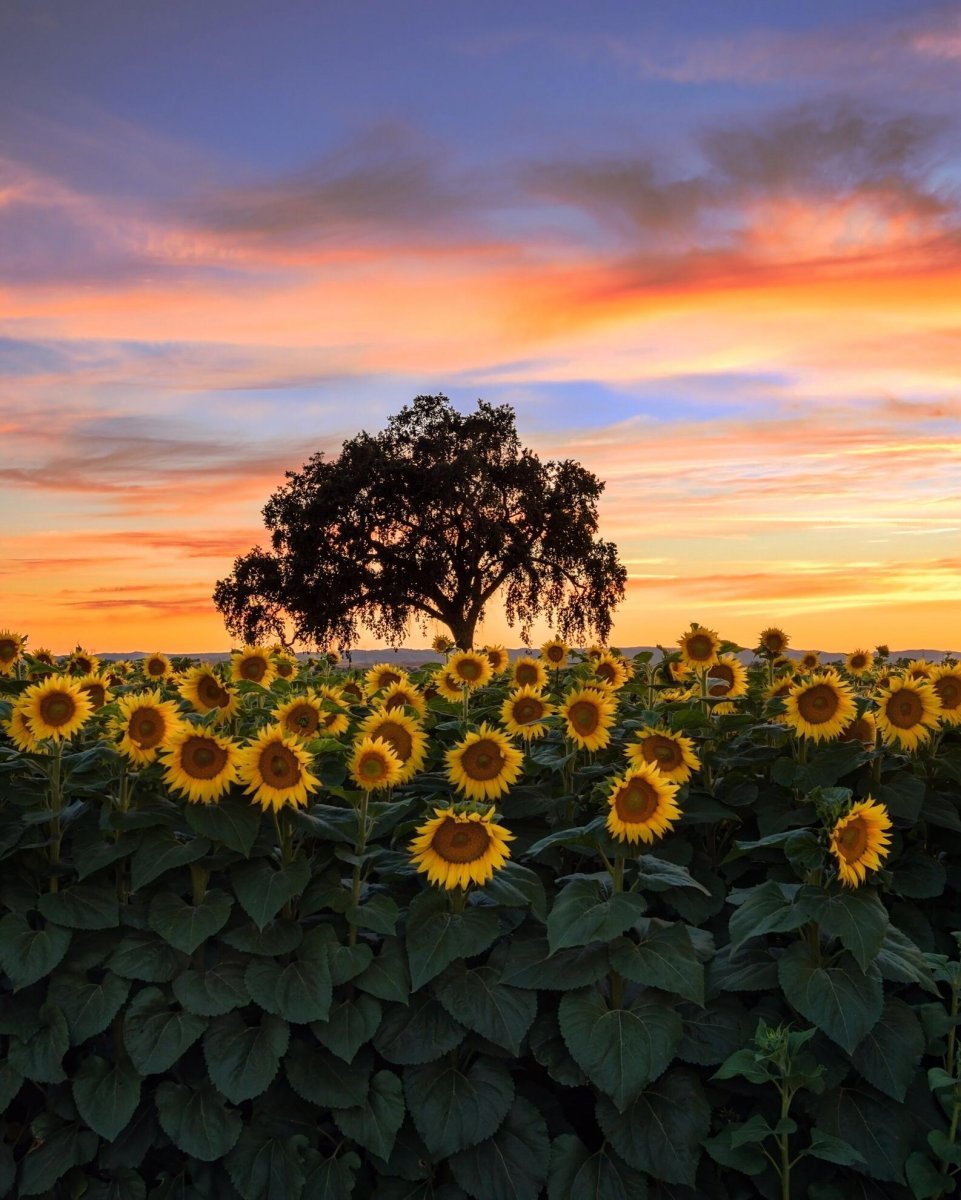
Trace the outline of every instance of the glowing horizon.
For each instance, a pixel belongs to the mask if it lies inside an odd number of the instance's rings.
[[[645,13],[617,4],[517,8],[497,0],[477,14],[383,12],[376,30],[349,10],[325,13],[291,0],[270,18],[216,1],[189,16],[178,5],[142,13],[108,0],[96,31],[66,0],[42,0],[0,16],[0,570],[0,623],[53,650],[215,652],[232,644],[209,597],[236,557],[264,538],[259,511],[286,471],[387,418],[420,393],[513,404],[522,441],[544,457],[575,457],[606,482],[600,534],[616,542],[631,578],[610,639],[618,645],[672,643],[693,619],[748,647],[768,623],[786,628],[795,647],[839,651],[867,645],[955,650],[961,645],[961,178],[954,99],[961,74],[961,18],[949,7],[852,0],[842,21],[824,0],[761,20],[698,1],[679,12]],[[514,646],[519,640],[492,609],[480,637]]]

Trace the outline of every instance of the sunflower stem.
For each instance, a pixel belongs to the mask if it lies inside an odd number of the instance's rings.
[[[623,1007],[625,985],[623,977],[616,970],[610,970],[608,978],[611,1004],[612,1008],[619,1009]],[[623,891],[625,864],[626,860],[624,855],[616,855],[611,868],[612,891],[615,896]]]
[[[467,898],[467,890],[462,887],[453,888],[449,893],[449,897],[451,905],[451,912],[459,914],[463,914],[465,910]]]
[[[791,1162],[789,1148],[789,1135],[786,1131],[778,1135],[778,1141],[780,1153],[780,1168],[779,1172],[781,1183],[781,1200],[791,1200]],[[788,1120],[793,1092],[785,1084],[781,1086],[781,1121]]]
[[[62,741],[58,739],[54,744],[51,754],[50,785],[50,802],[51,808],[49,860],[51,868],[51,874],[49,882],[49,891],[54,894],[59,890],[59,867],[61,854],[62,832],[61,822],[62,800]]]
[[[357,943],[357,927],[350,914],[359,906],[363,878],[361,862],[355,862],[353,866],[351,890],[351,902],[347,917],[349,929],[348,943],[351,947]],[[368,824],[368,807],[370,795],[369,791],[364,790],[360,803],[357,809],[357,840],[355,844],[355,856],[359,858],[365,851],[369,831]]]

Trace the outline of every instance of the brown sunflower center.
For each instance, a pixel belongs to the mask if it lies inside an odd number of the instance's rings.
[[[71,666],[71,673],[87,674],[91,672],[93,667],[92,661],[87,656],[79,656],[73,659]]]
[[[614,683],[619,675],[616,668],[611,662],[601,662],[595,667],[595,672],[598,677],[609,683]]]
[[[270,744],[262,750],[259,758],[258,767],[265,783],[277,787],[291,787],[300,782],[301,770],[299,761],[291,750],[281,744]]]
[[[241,660],[239,667],[239,672],[242,678],[251,682],[259,682],[265,677],[268,667],[266,660],[259,656],[252,655]]]
[[[772,630],[765,633],[763,640],[763,645],[770,653],[779,654],[786,647],[786,640],[783,634],[778,630]]]
[[[909,673],[909,677],[916,680],[926,680],[929,676],[929,672],[927,668],[921,667],[915,667]]]
[[[951,712],[961,706],[961,680],[951,676],[945,676],[935,681],[934,688],[941,702],[942,708]]]
[[[892,695],[886,705],[886,715],[891,724],[902,729],[911,729],[922,720],[924,713],[924,706],[921,698],[914,690],[902,689]]]
[[[0,661],[7,663],[14,661],[18,654],[19,650],[19,644],[12,639],[8,638],[0,639]]]
[[[867,825],[862,817],[857,817],[847,823],[841,832],[837,835],[836,842],[839,852],[847,863],[857,862],[867,849],[868,837]]]
[[[525,724],[538,720],[543,714],[544,706],[542,702],[532,697],[525,697],[515,702],[513,709],[513,717],[516,723]]]
[[[874,731],[866,718],[860,717],[853,722],[841,733],[839,741],[848,742],[860,741],[865,744],[872,744],[874,740]]]
[[[705,634],[695,634],[686,641],[688,656],[696,661],[707,661],[712,657],[714,650],[713,640]]]
[[[546,656],[548,660],[555,664],[560,664],[566,658],[566,652],[564,648],[560,646],[555,645],[547,647]]]
[[[491,837],[485,826],[480,822],[459,822],[451,818],[446,818],[433,835],[431,847],[438,856],[448,862],[459,864],[472,862],[483,857],[490,845]]]
[[[832,720],[840,705],[840,697],[834,689],[827,684],[819,684],[802,692],[797,701],[799,715],[810,724],[819,724]]]
[[[460,758],[460,765],[465,775],[474,780],[483,781],[494,779],[500,774],[505,762],[500,746],[491,739],[480,739],[466,748]]]
[[[801,661],[802,667],[810,669],[818,665],[819,659],[817,655],[809,654],[803,657]]]
[[[61,692],[53,692],[43,697],[40,704],[40,716],[43,722],[49,727],[58,727],[66,724],[73,719],[76,712],[76,703],[73,697],[67,693]]]
[[[184,742],[180,752],[180,765],[185,774],[195,779],[208,780],[215,778],[227,765],[229,756],[227,750],[211,739],[200,736],[192,736]]]
[[[683,761],[681,749],[674,741],[661,735],[657,735],[646,738],[642,744],[642,753],[645,760],[660,767],[671,768],[679,767]]]
[[[486,654],[488,661],[494,672],[499,671],[503,665],[503,658],[501,652],[497,650],[488,650]]]
[[[393,721],[382,721],[368,733],[371,738],[380,738],[388,742],[402,763],[407,762],[413,752],[413,740],[408,730],[398,723]]]
[[[615,800],[615,809],[621,820],[627,823],[642,823],[647,821],[656,813],[659,803],[659,793],[648,781],[641,778],[632,778],[618,790]]]
[[[164,723],[162,718],[156,710],[150,709],[142,709],[137,711],[131,716],[128,726],[128,737],[142,749],[147,750],[155,748],[162,741],[164,732]]]
[[[376,686],[376,690],[381,690],[392,685],[397,684],[401,682],[401,677],[396,673],[392,671],[384,671],[379,675],[375,681]]]
[[[156,658],[152,658],[147,661],[146,671],[147,675],[153,677],[162,677],[166,672],[166,664],[162,659]]]
[[[293,675],[294,667],[292,663],[285,659],[282,659],[277,662],[276,667],[277,675],[282,678],[288,678]]]
[[[864,669],[867,664],[867,656],[863,653],[856,653],[851,656],[850,663],[850,669],[857,671]]]
[[[475,681],[480,678],[482,671],[482,664],[476,660],[468,659],[459,662],[456,667],[455,672],[459,677],[470,682]]]
[[[81,685],[81,690],[83,690],[90,700],[94,710],[98,709],[103,706],[106,700],[106,693],[104,685],[99,683],[86,683]]]
[[[539,673],[535,665],[530,663],[521,663],[516,667],[515,674],[515,678],[518,684],[525,686],[536,684],[539,680]]]
[[[365,753],[359,764],[359,773],[370,780],[385,778],[389,771],[389,764],[382,754],[376,751]]]
[[[388,698],[385,704],[385,708],[389,711],[407,706],[414,707],[413,696],[409,693],[401,690],[396,692]]]
[[[709,694],[713,696],[723,696],[734,686],[735,676],[733,668],[728,663],[718,663],[711,667],[708,673],[708,677],[720,681],[709,688]]]
[[[582,734],[590,734],[597,730],[601,722],[601,713],[599,708],[593,701],[582,699],[574,703],[568,711],[569,721]]]
[[[205,674],[198,680],[197,693],[202,703],[210,707],[219,707],[226,706],[229,702],[229,696],[216,677],[211,674]]]
[[[286,715],[284,719],[284,727],[291,732],[300,735],[306,735],[314,733],[319,725],[320,719],[315,708],[308,703],[297,703]]]
[[[363,700],[363,694],[358,684],[353,681],[349,681],[342,686],[342,691],[351,697],[355,700]]]

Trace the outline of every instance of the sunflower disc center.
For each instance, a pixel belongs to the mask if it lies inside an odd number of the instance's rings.
[[[816,724],[828,721],[836,714],[839,704],[839,699],[836,693],[828,686],[822,684],[808,690],[798,698],[798,713],[811,724]]]
[[[658,792],[644,779],[633,779],[618,792],[615,805],[618,815],[625,823],[645,823],[657,812],[659,801]]]
[[[248,681],[256,682],[260,682],[266,673],[267,665],[265,661],[259,658],[248,658],[241,665],[241,676]]]
[[[589,701],[579,701],[571,707],[570,714],[572,722],[582,733],[590,733],[595,731],[600,723],[600,714],[598,708]]]
[[[911,728],[923,718],[923,704],[919,696],[912,692],[901,692],[888,704],[887,715],[890,722],[898,728],[907,729]]]
[[[73,716],[75,712],[75,703],[71,697],[60,693],[44,697],[40,707],[40,716],[46,724],[52,726],[57,726],[67,723]]]
[[[473,862],[484,856],[491,841],[490,834],[481,822],[460,822],[448,817],[435,833],[432,842],[432,849],[445,861],[458,864]]]
[[[496,743],[489,741],[479,741],[467,747],[461,758],[461,768],[469,778],[479,781],[485,781],[497,778],[504,764],[504,759],[499,748]]]
[[[181,761],[184,772],[191,777],[204,780],[214,779],[228,763],[228,752],[207,738],[192,737],[185,743],[181,753]]]
[[[867,847],[867,830],[863,820],[859,818],[846,825],[837,838],[839,851],[848,863],[857,861],[863,854]]]

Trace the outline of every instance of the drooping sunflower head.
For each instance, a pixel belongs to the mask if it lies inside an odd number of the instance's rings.
[[[691,668],[706,668],[712,666],[717,661],[720,642],[717,632],[692,622],[691,628],[678,639],[682,661]]]
[[[515,687],[532,687],[540,690],[545,688],[548,683],[548,676],[543,661],[526,655],[518,658],[512,663],[512,678]]]
[[[601,686],[612,691],[617,691],[630,679],[630,672],[625,661],[608,652],[604,654],[594,661],[593,671]]]
[[[118,715],[113,724],[114,733],[120,734],[119,751],[132,762],[138,765],[147,765],[156,760],[161,748],[174,732],[180,729],[183,724],[174,701],[162,701],[161,692],[155,689],[149,692],[122,697],[117,703]]]
[[[566,664],[571,649],[564,640],[556,637],[544,643],[540,648],[541,657],[553,668],[557,668]]]
[[[379,663],[370,668],[364,675],[364,684],[367,696],[371,697],[388,688],[399,684],[409,682],[409,675],[405,670],[387,663]]]
[[[579,748],[593,752],[604,748],[609,743],[616,713],[616,702],[612,695],[604,691],[591,688],[581,688],[568,693],[560,707],[560,711],[566,722],[566,735]]]
[[[93,710],[97,711],[107,703],[109,686],[109,676],[97,674],[91,674],[78,679],[79,685],[90,701]]]
[[[939,700],[941,707],[941,719],[945,724],[956,725],[961,724],[961,666],[942,665],[935,668],[931,675],[931,685]]]
[[[141,660],[141,666],[144,677],[150,680],[162,681],[172,676],[173,672],[169,657],[161,653],[157,652],[146,656]]]
[[[182,696],[196,712],[204,715],[219,708],[219,720],[224,721],[235,715],[239,704],[237,694],[224,684],[214,668],[206,664],[200,664],[188,669],[180,678],[178,688]]]
[[[439,634],[432,639],[431,648],[436,654],[449,654],[455,647],[455,642],[447,635]]]
[[[398,759],[401,768],[398,783],[408,782],[423,766],[427,750],[427,738],[417,721],[396,708],[391,710],[381,707],[365,719],[359,727],[358,736],[383,740],[389,745]]]
[[[482,652],[464,651],[459,651],[450,656],[447,665],[447,673],[454,677],[461,686],[473,690],[484,686],[491,678],[493,673],[491,664],[486,654]]]
[[[466,811],[457,806],[434,809],[434,816],[417,827],[414,838],[408,846],[417,872],[426,874],[430,883],[451,890],[457,887],[466,888],[472,883],[482,886],[490,881],[495,870],[501,868],[511,855],[507,843],[515,837],[509,830],[493,821],[494,809],[490,807],[486,812]]]
[[[201,729],[184,722],[170,733],[160,753],[160,758],[164,765],[164,777],[168,786],[177,791],[193,803],[213,804],[217,802],[237,779],[239,746],[231,740],[208,729]]]
[[[244,682],[256,684],[266,688],[269,687],[276,675],[276,669],[272,659],[271,652],[267,649],[254,646],[245,646],[241,651],[231,655],[231,679],[237,683]]]
[[[93,706],[89,697],[82,689],[78,681],[67,677],[52,677],[32,685],[23,694],[24,715],[35,738],[39,741],[50,738],[56,741],[70,737],[80,730],[93,711]]]
[[[27,705],[24,697],[13,705],[9,718],[2,722],[4,730],[17,749],[26,752],[38,752],[42,750],[42,744],[35,738],[27,716]]]
[[[546,701],[539,690],[531,687],[514,689],[503,703],[500,710],[500,720],[509,734],[530,741],[543,737],[548,727],[544,722],[554,711],[554,707]]]
[[[400,781],[402,765],[392,747],[386,740],[363,737],[356,741],[348,766],[349,774],[356,785],[366,792],[390,788]]]
[[[852,721],[839,735],[839,741],[846,742],[860,742],[867,748],[872,748],[876,745],[877,727],[873,714],[865,711],[861,716]]]
[[[425,698],[418,688],[411,683],[395,685],[385,690],[381,695],[378,706],[389,711],[396,709],[402,712],[409,709],[414,711],[420,720],[426,715],[427,707]]]
[[[908,677],[891,679],[889,686],[876,694],[877,709],[875,719],[884,742],[906,750],[914,750],[922,743],[930,739],[939,722],[941,711],[941,705],[936,691],[929,683]]]
[[[507,735],[484,722],[477,731],[470,732],[445,755],[448,780],[469,799],[483,802],[495,799],[507,792],[520,775],[523,764],[523,753],[513,746]]]
[[[801,672],[805,673],[809,673],[818,669],[820,665],[820,653],[811,651],[803,654],[797,665]]]
[[[0,675],[12,675],[21,656],[27,637],[3,628],[0,632]]]
[[[484,646],[482,651],[487,657],[490,664],[493,675],[497,675],[506,670],[509,664],[509,656],[505,647],[500,644]]]
[[[781,628],[772,626],[760,631],[757,651],[771,657],[776,657],[782,654],[788,645],[790,640],[788,635]]]
[[[729,700],[737,699],[748,692],[747,670],[736,656],[728,654],[719,657],[718,661],[708,669],[708,694],[713,697],[722,697]]]
[[[870,651],[862,649],[857,649],[846,656],[845,667],[850,674],[857,675],[861,675],[865,674],[871,670],[873,663],[873,655]]]
[[[609,833],[618,840],[634,843],[640,840],[649,843],[668,832],[682,815],[675,799],[679,784],[663,775],[653,764],[642,761],[613,781],[608,799],[609,808],[606,826]]]
[[[700,765],[691,739],[659,725],[644,727],[637,733],[636,740],[626,746],[627,757],[633,766],[647,764],[658,769],[663,776],[679,784],[686,782],[694,771],[699,769]]]
[[[867,870],[880,868],[889,851],[891,821],[886,809],[882,804],[875,802],[870,796],[856,804],[836,822],[830,834],[830,848],[837,861],[839,878],[844,886],[856,887],[865,881]]]
[[[306,806],[309,794],[319,788],[319,781],[311,772],[311,758],[295,739],[286,735],[281,727],[267,727],[249,745],[240,751],[237,758],[238,775],[246,790],[263,809],[278,811],[286,804],[296,807]]]
[[[794,729],[798,736],[818,741],[835,739],[856,718],[857,710],[853,693],[850,687],[831,672],[821,672],[794,683],[784,698],[785,711],[781,719]]]

